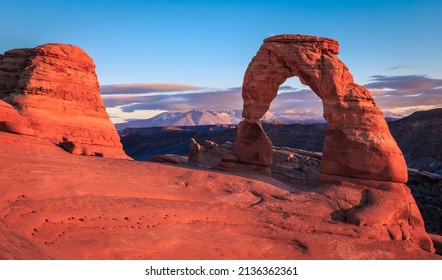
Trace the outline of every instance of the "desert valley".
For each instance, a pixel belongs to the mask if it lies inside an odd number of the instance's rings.
[[[422,130],[411,132],[410,127],[440,128],[440,110],[425,112],[388,124],[369,91],[355,82],[346,65],[338,57],[339,43],[332,39],[303,35],[287,34],[266,38],[245,73],[242,95],[244,102],[243,118],[238,126],[222,125],[204,127],[122,128],[119,133],[110,120],[100,95],[95,65],[91,57],[79,47],[65,44],[46,44],[30,49],[13,49],[0,56],[0,259],[429,259],[440,260],[442,243],[440,217],[441,202],[440,149],[432,150],[440,137],[416,147],[410,137],[418,138]],[[320,97],[324,105],[324,118],[328,124],[288,125],[261,122],[282,83],[295,75]],[[410,122],[423,124],[409,126]]]

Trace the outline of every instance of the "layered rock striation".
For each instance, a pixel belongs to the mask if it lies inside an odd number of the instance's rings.
[[[61,146],[73,154],[94,155],[117,158],[127,158],[122,148],[119,137],[106,111],[99,92],[99,86],[94,63],[88,54],[78,47],[65,44],[45,44],[32,49],[16,49],[6,52],[0,56],[0,99],[12,105],[27,121],[37,137],[45,138]]]
[[[406,163],[402,153],[391,135],[383,114],[366,88],[355,83],[347,67],[337,56],[339,49],[339,43],[332,39],[301,35],[280,35],[267,38],[246,70],[242,90],[244,120],[239,124],[235,148],[235,155],[240,163],[252,166],[270,167],[272,163],[272,144],[262,128],[260,120],[267,111],[279,88],[289,78],[297,75],[302,83],[310,87],[322,100],[324,111],[324,117],[328,124],[324,142],[323,157],[320,167],[320,175],[323,191],[327,195],[344,197],[347,202],[339,204],[334,214],[338,215],[340,220],[361,226],[375,227],[383,232],[380,236],[387,236],[394,240],[410,240],[418,244],[427,251],[434,251],[431,240],[425,232],[423,220],[410,191],[404,184],[408,179]]]

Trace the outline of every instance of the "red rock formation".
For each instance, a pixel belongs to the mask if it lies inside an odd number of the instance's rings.
[[[91,58],[81,49],[73,45],[57,44],[45,44],[32,49],[15,49],[7,52],[0,57],[0,98],[14,106],[29,122],[38,137],[46,138],[55,143],[67,142],[74,148],[70,151],[77,154],[94,155],[101,155],[106,157],[127,158],[122,148],[119,137],[105,110],[99,91],[98,80],[95,71],[95,65]]]
[[[255,165],[260,165],[265,167],[269,167],[272,163],[272,150],[273,146],[271,141],[265,133],[259,120],[252,120],[246,119],[239,124],[238,127],[236,146],[235,146],[238,152],[237,156],[240,162]],[[237,141],[240,139],[242,141]]]
[[[353,78],[345,64],[337,58],[338,51],[338,42],[334,40],[312,36],[294,35],[281,35],[267,38],[250,64],[245,74],[242,94],[244,102],[243,116],[249,122],[259,123],[259,119],[267,112],[271,102],[276,96],[279,87],[288,78],[295,76],[299,77],[302,83],[309,86],[322,99],[324,106],[324,117],[327,121],[329,126],[325,137],[324,158],[321,167],[321,173],[325,174],[403,183],[407,182],[407,171],[404,158],[391,135],[382,114],[368,90],[361,86],[354,83]],[[271,161],[262,159],[259,163],[255,161],[244,158],[245,153],[271,154],[271,145],[256,147],[252,146],[248,149],[237,149],[236,153],[239,159],[245,163],[267,165]],[[244,141],[248,141],[240,132],[237,141],[241,148]]]
[[[288,78],[297,76],[303,84],[307,85],[322,99],[324,110],[324,117],[328,123],[323,152],[323,159],[320,166],[321,180],[328,186],[338,186],[344,182],[351,182],[355,189],[353,206],[346,209],[341,209],[346,222],[364,226],[373,226],[382,228],[393,240],[412,240],[426,250],[434,251],[431,240],[425,232],[423,221],[409,190],[403,183],[407,182],[407,167],[403,156],[391,134],[381,111],[377,106],[370,92],[365,88],[355,83],[346,65],[338,59],[339,46],[337,41],[313,36],[295,35],[280,35],[265,39],[263,44],[247,68],[242,89],[244,121],[240,124],[236,142],[235,153],[241,163],[265,166],[271,165],[272,143],[262,143],[266,137],[264,132],[258,133],[244,133],[242,128],[261,127],[259,119],[266,113],[272,100],[276,97],[279,86]],[[354,205],[359,200],[360,204]]]

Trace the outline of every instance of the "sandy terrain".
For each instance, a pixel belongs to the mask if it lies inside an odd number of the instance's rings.
[[[219,172],[214,172],[155,163],[72,155],[45,140],[33,137],[0,132],[0,259],[7,259],[440,259],[439,255],[429,254],[412,242],[377,239],[370,232],[379,230],[351,225],[333,218],[334,207],[330,193],[320,189],[307,192],[291,188],[271,179],[246,177]]]

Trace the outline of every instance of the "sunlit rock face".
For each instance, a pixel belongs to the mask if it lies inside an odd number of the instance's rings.
[[[30,126],[38,137],[45,138],[57,144],[62,143],[62,147],[74,154],[94,155],[117,158],[127,158],[122,148],[119,137],[104,107],[99,91],[99,86],[94,63],[90,56],[80,48],[72,45],[62,44],[45,44],[32,49],[17,49],[11,50],[0,56],[0,99],[10,104],[28,121]]]
[[[328,129],[325,137],[324,156],[321,166],[321,174],[344,176],[356,178],[405,183],[407,179],[407,172],[405,160],[400,150],[391,135],[381,110],[377,107],[373,97],[367,89],[355,83],[347,67],[337,56],[339,49],[339,43],[332,39],[301,35],[280,35],[265,39],[263,44],[249,65],[245,74],[242,91],[244,106],[243,116],[246,123],[241,124],[237,139],[237,146],[236,153],[241,162],[245,163],[268,166],[271,161],[266,155],[271,155],[271,144],[255,145],[248,135],[241,130],[242,127],[250,127],[250,123],[255,123],[254,128],[260,127],[260,119],[268,110],[271,102],[276,97],[279,86],[285,82],[287,78],[297,76],[302,83],[310,87],[322,100],[324,109],[324,117],[328,123]],[[263,135],[255,140],[262,143]]]

